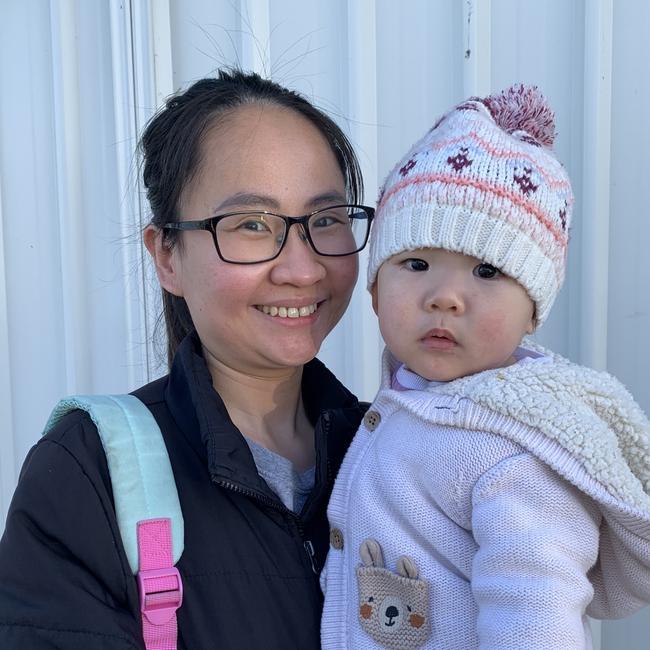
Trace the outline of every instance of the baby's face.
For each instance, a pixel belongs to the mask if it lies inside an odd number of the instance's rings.
[[[513,353],[524,335],[533,331],[534,304],[523,287],[491,266],[475,258],[441,249],[429,249],[401,253],[387,260],[380,268],[372,291],[373,307],[378,316],[381,333],[392,354],[412,371],[429,380],[447,381],[488,369],[507,366],[514,362]]]

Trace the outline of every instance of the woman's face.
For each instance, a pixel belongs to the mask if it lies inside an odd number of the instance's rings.
[[[169,251],[165,270],[157,263],[161,283],[168,291],[185,298],[209,363],[213,359],[237,371],[259,376],[302,365],[316,355],[324,339],[340,319],[348,304],[358,273],[358,256],[324,257],[317,255],[301,237],[300,227],[292,226],[282,253],[275,260],[251,265],[228,264],[218,257],[211,234],[206,231],[186,231],[181,234],[182,241]],[[290,216],[299,216],[329,205],[346,203],[344,179],[327,141],[309,121],[293,111],[270,105],[249,105],[237,109],[206,134],[202,149],[202,159],[197,173],[185,189],[180,206],[181,220],[197,220],[227,212],[263,209]]]

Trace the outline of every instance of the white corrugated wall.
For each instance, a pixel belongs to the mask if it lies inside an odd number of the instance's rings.
[[[125,392],[162,372],[151,340],[157,314],[156,289],[149,269],[143,270],[138,230],[146,221],[134,152],[138,132],[164,96],[221,66],[235,63],[260,71],[301,92],[331,113],[349,134],[359,153],[366,180],[366,201],[372,204],[385,173],[442,111],[469,94],[486,93],[519,81],[539,85],[557,111],[557,152],[574,180],[577,202],[566,285],[539,339],[572,359],[614,372],[632,391],[646,411],[650,411],[650,337],[650,264],[647,249],[650,243],[650,184],[645,155],[650,151],[648,45],[650,38],[650,4],[642,0],[377,0],[48,0],[0,0],[0,523],[4,517],[23,459],[58,397],[69,392]],[[320,355],[361,397],[371,398],[376,387],[380,341],[362,281],[348,312]],[[629,621],[602,625],[602,650],[645,648],[650,629],[650,614],[642,613]]]

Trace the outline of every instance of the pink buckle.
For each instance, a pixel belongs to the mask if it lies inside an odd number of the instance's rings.
[[[163,625],[170,621],[182,604],[183,598],[183,589],[181,577],[176,566],[162,569],[142,570],[137,574],[137,578],[140,595],[141,612],[152,625]],[[171,578],[175,584],[172,588],[168,588],[168,584],[159,585],[161,581],[166,579],[167,584]],[[155,580],[155,584],[149,585],[147,583]]]

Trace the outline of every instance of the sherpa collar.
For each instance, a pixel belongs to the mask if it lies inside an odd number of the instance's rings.
[[[612,496],[635,508],[650,513],[650,422],[626,388],[611,375],[580,366],[527,339],[523,346],[551,358],[552,363],[515,364],[508,367],[485,371],[426,389],[453,398],[448,404],[461,406],[463,401],[469,401],[470,407],[455,409],[454,425],[466,428],[490,430],[494,413],[524,426],[519,429],[540,431],[545,438],[557,443],[582,465],[589,475],[603,485]],[[426,414],[422,411],[432,400],[412,400],[400,398],[396,392],[395,397],[401,406],[442,424],[452,424],[444,409],[433,406]],[[382,387],[388,388],[395,362],[389,352],[384,352]],[[525,436],[517,441],[525,446]]]

